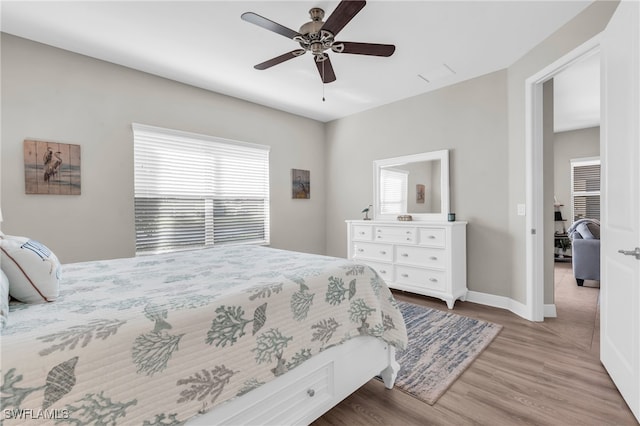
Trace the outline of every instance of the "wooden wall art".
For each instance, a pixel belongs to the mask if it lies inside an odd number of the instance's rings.
[[[30,140],[24,140],[24,149],[25,189],[25,194],[81,195],[81,177],[80,168],[81,162],[80,145]]]

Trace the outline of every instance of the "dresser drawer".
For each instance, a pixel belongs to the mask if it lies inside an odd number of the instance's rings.
[[[389,282],[393,281],[393,276],[394,266],[391,264],[375,262],[367,261],[366,264],[374,269],[379,275],[379,276],[385,280],[385,282]]]
[[[447,251],[443,248],[429,247],[409,246],[397,245],[395,248],[395,262],[398,264],[439,268],[445,268],[446,266]]]
[[[419,228],[419,245],[426,245],[436,247],[445,247],[445,238],[446,232],[444,228],[432,228]]]
[[[393,258],[393,246],[389,244],[380,244],[361,242],[355,242],[353,245],[353,258],[357,259],[385,261],[392,262]]]
[[[416,229],[412,227],[404,227],[382,226],[376,226],[374,229],[374,241],[397,243],[414,243],[416,240]]]
[[[399,283],[406,284],[427,289],[442,291],[446,291],[446,276],[444,271],[425,269],[407,266],[397,265],[395,269],[396,274],[395,281]]]
[[[352,234],[352,239],[355,241],[371,241],[373,233],[373,227],[364,225],[353,225]]]

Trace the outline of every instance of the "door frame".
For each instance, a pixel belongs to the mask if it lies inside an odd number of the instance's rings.
[[[544,240],[546,232],[544,228],[543,152],[543,84],[554,76],[575,63],[589,56],[600,53],[601,34],[598,34],[525,80],[525,138],[526,172],[526,229],[526,297],[525,310],[527,319],[533,321],[544,321],[545,316],[555,317],[555,305],[545,307],[544,300]]]

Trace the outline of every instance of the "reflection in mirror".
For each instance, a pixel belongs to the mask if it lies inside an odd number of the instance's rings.
[[[374,206],[375,218],[395,220],[398,215],[411,215],[418,220],[443,220],[448,212],[449,204],[448,169],[448,150],[434,152],[374,161],[374,168],[375,181]]]
[[[387,214],[428,213],[441,213],[441,188],[440,176],[441,170],[440,159],[428,161],[402,164],[380,168],[380,213]]]

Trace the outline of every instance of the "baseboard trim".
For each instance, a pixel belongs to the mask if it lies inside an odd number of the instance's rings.
[[[468,291],[467,294],[466,301],[507,310],[527,320],[532,321],[529,315],[529,311],[526,305],[522,303],[507,297],[494,295],[475,291]],[[555,317],[557,316],[555,304],[549,304],[544,306],[544,317]]]
[[[545,304],[544,307],[544,317],[556,318],[557,316],[556,304]]]
[[[466,301],[499,308],[510,310],[509,308],[510,302],[509,304],[510,299],[506,297],[489,294],[470,290],[467,292]]]

